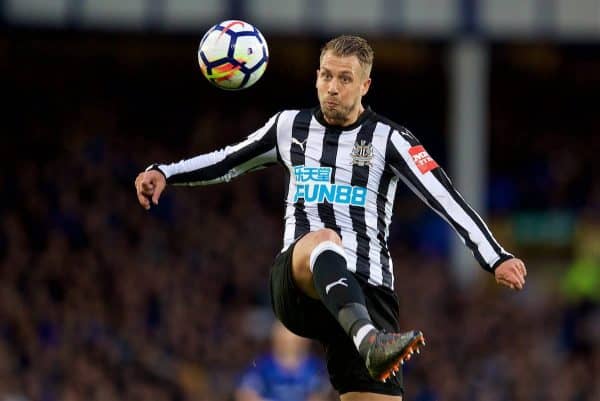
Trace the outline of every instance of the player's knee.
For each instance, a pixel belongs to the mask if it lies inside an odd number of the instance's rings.
[[[339,235],[333,230],[328,228],[324,228],[314,232],[316,238],[315,239],[318,245],[318,243],[329,241],[336,243],[334,244],[341,245],[342,241]]]
[[[304,278],[312,280],[312,273],[310,267],[310,263],[311,255],[319,245],[325,242],[332,242],[341,247],[342,242],[340,236],[335,231],[325,228],[310,233],[299,241],[294,250],[293,257],[293,269],[295,277],[300,280]]]

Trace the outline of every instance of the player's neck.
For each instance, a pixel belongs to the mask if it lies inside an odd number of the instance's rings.
[[[356,123],[365,110],[365,109],[362,104],[360,102],[354,113],[353,118],[350,118],[343,126],[342,124],[343,127],[351,125]]]

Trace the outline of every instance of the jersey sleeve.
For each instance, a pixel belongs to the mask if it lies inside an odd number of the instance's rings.
[[[206,185],[227,182],[233,178],[250,171],[256,170],[277,162],[277,130],[278,114],[274,116],[262,127],[254,132],[241,142],[210,153],[200,155],[169,164],[153,164],[145,170],[157,170],[164,174],[168,184],[183,185]]]
[[[500,263],[513,257],[500,246],[483,220],[463,198],[455,188],[447,175],[412,134],[407,129],[394,129],[391,134],[387,148],[386,157],[390,167],[397,176],[423,201],[450,224],[464,242],[470,249],[481,266],[489,272],[493,272]]]

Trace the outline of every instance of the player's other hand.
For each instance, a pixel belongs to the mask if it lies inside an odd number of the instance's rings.
[[[527,273],[524,262],[516,257],[503,262],[496,268],[495,273],[496,283],[503,285],[515,290],[522,290],[525,284],[525,277]]]
[[[166,186],[166,180],[164,175],[160,172],[156,170],[150,170],[148,171],[142,172],[136,177],[135,184],[136,191],[138,200],[141,206],[146,210],[150,209],[150,201],[156,206],[162,193]]]

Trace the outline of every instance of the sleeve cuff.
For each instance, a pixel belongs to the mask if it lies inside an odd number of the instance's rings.
[[[505,261],[514,258],[514,256],[509,254],[504,254],[491,266],[491,270],[488,270],[492,273],[494,273],[497,267]]]
[[[168,178],[165,172],[159,167],[161,165],[157,163],[154,163],[146,168],[145,171],[152,171],[152,170],[160,172],[165,178],[165,179],[168,183]]]

